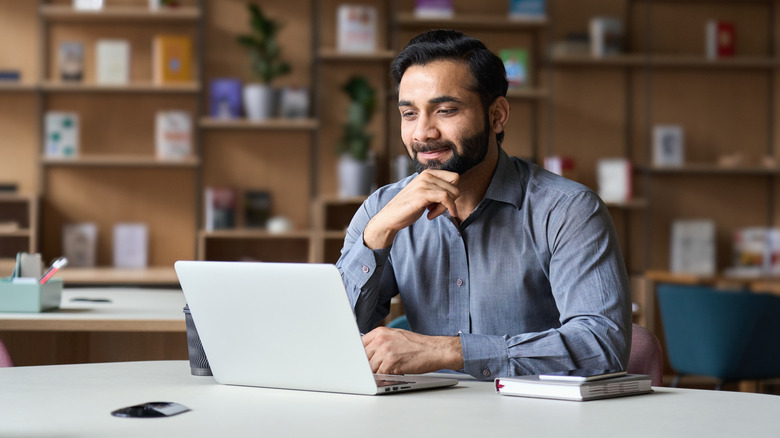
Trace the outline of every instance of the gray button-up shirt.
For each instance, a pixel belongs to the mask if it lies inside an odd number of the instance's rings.
[[[412,330],[421,334],[460,336],[465,366],[462,371],[481,379],[577,368],[626,368],[628,360],[631,335],[631,305],[628,281],[613,223],[603,202],[588,188],[547,171],[527,161],[509,156],[501,149],[497,167],[483,201],[460,226],[446,213],[430,221],[423,215],[415,223],[397,234],[391,247],[373,251],[364,245],[362,233],[368,221],[416,175],[379,189],[364,202],[350,224],[338,265],[361,330],[365,332],[377,326],[388,313],[391,298],[399,292]]]

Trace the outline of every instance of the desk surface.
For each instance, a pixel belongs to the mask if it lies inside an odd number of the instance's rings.
[[[586,402],[576,402],[501,396],[495,393],[491,382],[463,381],[453,388],[378,396],[363,396],[218,385],[212,378],[190,376],[188,361],[151,361],[0,369],[0,436],[156,437],[184,436],[189,438],[223,436],[291,436],[397,437],[418,436],[475,437],[487,436],[568,437],[702,437],[723,436],[776,437],[780,426],[780,396],[684,389],[657,388],[654,394]],[[115,418],[109,414],[113,409],[150,401],[174,401],[188,406],[193,411],[168,418],[146,419]]]
[[[183,310],[185,300],[181,290],[161,289],[114,288],[66,288],[63,292],[60,309],[39,313],[0,313],[0,330],[61,331],[111,331],[134,332],[186,332]],[[91,300],[106,299],[110,302],[80,301],[73,301],[80,298]]]

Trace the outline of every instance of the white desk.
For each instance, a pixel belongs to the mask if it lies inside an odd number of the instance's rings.
[[[182,310],[186,302],[181,291],[172,289],[106,288],[66,288],[63,293],[60,309],[39,313],[0,313],[0,336],[10,351],[15,362],[20,365],[29,365],[136,360],[171,359],[183,359],[187,357],[185,324]],[[77,298],[105,299],[109,302],[73,301]]]
[[[183,294],[180,290],[163,289],[159,290],[130,288],[67,288],[63,290],[60,309],[38,313],[0,313],[0,330],[65,331],[186,332],[183,309],[186,303]],[[78,299],[99,300],[108,300],[108,302],[90,301],[78,301]]]
[[[501,396],[495,393],[490,382],[464,381],[454,388],[379,396],[362,396],[217,385],[212,378],[190,376],[187,361],[151,361],[0,369],[0,436],[158,437],[291,437],[312,436],[375,437],[505,437],[510,436],[572,438],[579,437],[777,437],[780,430],[780,396],[684,389],[657,388],[655,394],[580,403],[574,402]],[[109,414],[114,409],[149,401],[174,401],[188,406],[193,411],[168,418],[140,419],[115,418]]]

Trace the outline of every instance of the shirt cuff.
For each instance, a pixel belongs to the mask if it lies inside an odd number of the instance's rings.
[[[508,375],[509,364],[507,343],[507,338],[503,336],[461,333],[460,337],[464,362],[464,372],[476,378],[485,380]]]
[[[344,274],[349,277],[350,282],[354,284],[363,286],[367,283],[377,270],[382,268],[389,257],[390,251],[390,247],[386,248],[374,250],[370,249],[363,243],[362,234],[361,234],[357,243],[350,251],[350,260],[348,264],[349,268],[344,270]]]

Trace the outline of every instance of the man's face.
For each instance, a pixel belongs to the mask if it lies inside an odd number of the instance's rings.
[[[482,107],[478,94],[470,88],[473,78],[465,63],[449,61],[437,61],[424,65],[413,65],[406,70],[399,85],[399,108],[401,115],[401,130],[402,140],[418,172],[427,169],[442,169],[462,174],[482,162],[488,150],[491,134],[486,114]]]

